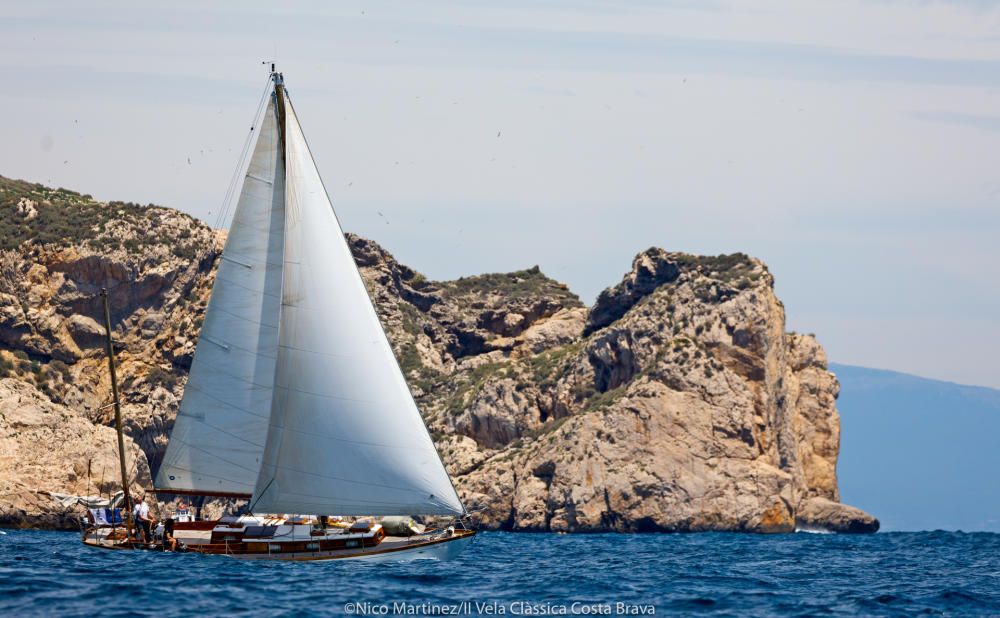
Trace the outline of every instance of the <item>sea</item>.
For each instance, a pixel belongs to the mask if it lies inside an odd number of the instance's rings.
[[[894,532],[860,536],[804,533],[769,535],[718,533],[682,534],[597,534],[579,535],[485,532],[455,561],[431,561],[372,563],[357,561],[283,563],[177,553],[116,552],[85,548],[75,533],[7,530],[0,532],[0,616],[82,616],[108,618],[119,616],[395,616],[460,615],[539,616],[707,615],[714,616],[819,616],[1000,615],[1000,533]]]

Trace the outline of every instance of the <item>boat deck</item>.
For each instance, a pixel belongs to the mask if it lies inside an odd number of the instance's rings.
[[[332,533],[328,536],[297,538],[298,534],[276,538],[270,537],[219,543],[213,541],[213,530],[179,530],[175,535],[184,551],[206,554],[221,555],[245,559],[274,559],[295,561],[372,558],[395,559],[433,558],[444,559],[454,556],[472,540],[476,532],[465,530],[446,531],[440,530],[408,537],[385,536],[380,527],[364,534]],[[163,543],[127,543],[122,539],[109,538],[107,531],[96,530],[89,532],[83,539],[84,544],[105,549],[124,550],[133,549],[164,551]],[[216,541],[219,532],[215,529]]]

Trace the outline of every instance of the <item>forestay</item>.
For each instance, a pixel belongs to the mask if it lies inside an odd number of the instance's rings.
[[[273,407],[264,456],[251,505],[255,512],[355,515],[432,514],[459,514],[464,512],[400,371],[316,169],[293,109],[285,98],[286,181],[286,218],[283,298]]]
[[[156,478],[158,488],[250,494],[253,490],[265,444],[272,400],[277,350],[283,255],[285,178],[274,96],[263,119],[219,266],[188,381],[163,462]]]

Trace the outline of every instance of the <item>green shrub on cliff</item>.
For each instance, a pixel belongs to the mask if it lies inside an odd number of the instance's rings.
[[[741,253],[723,254],[712,256],[702,256],[686,254],[680,254],[676,259],[682,270],[697,270],[710,278],[732,286],[739,290],[747,289],[760,278],[761,274],[753,260],[747,254]],[[714,299],[708,297],[708,287],[704,287],[700,290],[705,297],[699,299],[706,302]]]
[[[66,189],[52,189],[36,184],[0,177],[0,248],[9,250],[16,248],[25,242],[44,244],[60,242],[79,243],[88,240],[95,235],[94,226],[102,226],[111,219],[122,216],[121,211],[128,213],[142,207],[132,204],[116,203],[102,204],[80,194]]]
[[[578,354],[583,346],[582,341],[564,346],[550,349],[530,357],[526,361],[531,371],[534,383],[543,388],[550,386],[556,382],[562,376],[567,360]]]
[[[503,362],[489,362],[478,366],[464,373],[456,375],[449,382],[449,386],[454,389],[444,401],[444,409],[451,415],[457,415],[461,413],[467,404],[474,400],[487,381],[494,377],[509,377],[512,370]]]
[[[511,299],[526,298],[535,298],[539,296],[549,296],[562,301],[565,306],[582,306],[580,299],[563,284],[548,277],[541,272],[537,265],[528,269],[506,273],[489,273],[438,283],[446,296],[498,293]]]
[[[150,245],[168,244],[173,252],[181,257],[194,258],[197,253],[197,246],[191,243],[180,243],[171,235],[149,233],[159,222],[150,220],[152,212],[162,212],[158,207],[127,202],[98,202],[88,195],[65,189],[51,189],[42,185],[0,176],[0,250],[13,250],[25,243],[40,244],[81,244],[98,251],[122,248],[135,253]],[[178,230],[178,236],[185,232],[190,236],[190,230]]]

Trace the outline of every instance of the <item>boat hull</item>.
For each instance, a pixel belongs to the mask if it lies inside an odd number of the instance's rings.
[[[255,552],[251,551],[231,552],[214,545],[196,543],[187,545],[185,552],[223,556],[245,560],[318,561],[343,560],[392,561],[433,560],[448,560],[456,557],[471,544],[476,535],[475,531],[457,530],[448,535],[437,535],[426,537],[386,537],[378,544],[370,547],[294,552]],[[110,539],[97,530],[83,536],[83,543],[91,547],[113,550],[134,550],[163,551],[162,545],[133,543]]]
[[[464,534],[456,534],[447,538],[430,542],[414,542],[403,545],[393,543],[392,537],[375,547],[349,551],[339,550],[282,554],[247,553],[231,555],[235,558],[247,560],[319,561],[342,560],[363,560],[373,562],[387,562],[421,560],[449,560],[455,558],[471,544],[475,536],[474,531]]]

